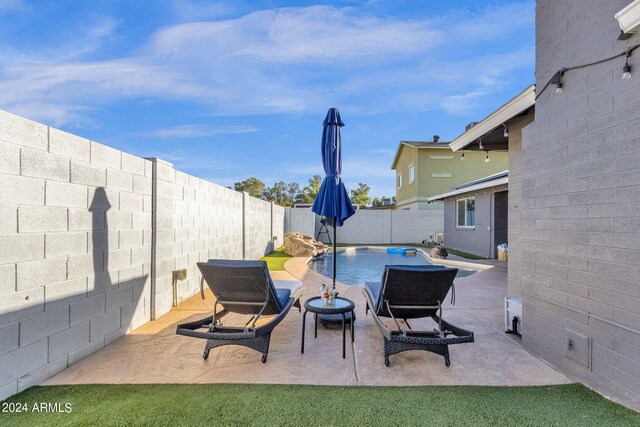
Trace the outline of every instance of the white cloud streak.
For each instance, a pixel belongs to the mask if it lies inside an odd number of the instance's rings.
[[[171,139],[194,138],[212,137],[217,135],[251,133],[260,131],[260,129],[252,126],[234,126],[230,125],[224,126],[202,125],[181,125],[176,127],[158,129],[147,131],[133,132],[122,136],[122,138],[148,138]]]
[[[23,12],[29,10],[28,5],[22,0],[0,0],[0,14],[12,12]]]

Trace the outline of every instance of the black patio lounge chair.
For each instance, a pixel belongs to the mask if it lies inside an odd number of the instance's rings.
[[[401,352],[411,350],[425,350],[444,356],[446,367],[450,366],[448,345],[474,342],[474,333],[457,327],[442,319],[442,304],[451,288],[452,291],[452,303],[454,303],[455,291],[452,287],[458,269],[431,265],[419,266],[397,265],[386,265],[381,282],[367,282],[363,290],[366,300],[366,313],[371,310],[375,322],[384,338],[384,364],[389,367],[389,356]],[[411,329],[406,319],[431,317],[437,323],[437,328],[430,331],[420,331]],[[391,329],[385,325],[381,318],[393,318],[396,328]],[[401,328],[399,318],[405,321],[406,329]]]
[[[206,263],[196,263],[216,299],[213,315],[203,319],[178,325],[176,334],[199,338],[207,340],[203,355],[206,361],[211,349],[226,345],[238,345],[251,348],[262,353],[262,363],[266,363],[272,330],[284,319],[293,304],[300,309],[299,294],[287,288],[276,288],[269,274],[266,262],[260,261],[210,260]],[[222,325],[220,319],[229,313],[234,313],[252,316],[243,327]],[[260,322],[261,316],[276,316],[264,323]],[[221,306],[220,312],[217,306]]]

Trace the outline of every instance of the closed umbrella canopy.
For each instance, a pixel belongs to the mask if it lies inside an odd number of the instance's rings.
[[[337,108],[330,108],[323,123],[324,128],[321,147],[323,164],[326,175],[324,179],[311,209],[318,215],[327,217],[328,221],[333,228],[333,286],[335,289],[336,273],[336,227],[341,227],[347,219],[355,213],[346,189],[341,179],[342,164],[341,157],[341,145],[340,128],[344,126]]]
[[[321,147],[323,164],[326,175],[324,179],[311,209],[318,215],[327,217],[334,224],[341,227],[347,219],[355,213],[346,189],[341,179],[342,166],[341,153],[341,145],[340,128],[344,126],[337,108],[330,108],[323,123],[323,131]]]

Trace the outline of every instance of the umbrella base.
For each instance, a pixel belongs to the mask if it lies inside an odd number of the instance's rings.
[[[321,325],[325,326],[342,326],[342,318],[340,314],[335,315],[329,314],[318,314],[318,321]],[[345,315],[345,324],[350,324],[352,319],[351,312],[347,312]],[[354,311],[353,318],[353,322],[357,319]]]

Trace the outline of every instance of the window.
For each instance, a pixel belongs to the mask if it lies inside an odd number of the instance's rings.
[[[457,227],[469,228],[473,228],[475,225],[475,198],[471,197],[472,198],[460,199],[456,201],[457,209]]]
[[[413,163],[409,165],[409,184],[413,183],[415,178],[415,170],[414,165]]]
[[[399,174],[398,175],[398,179],[397,177],[398,182],[397,184],[398,188],[402,188],[402,173],[401,173]]]

